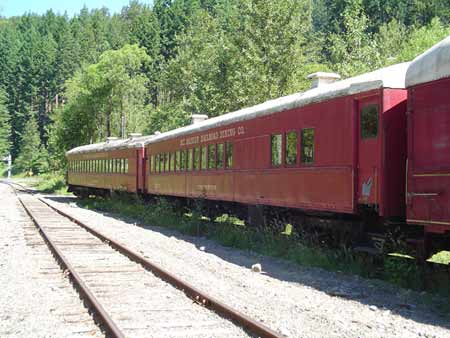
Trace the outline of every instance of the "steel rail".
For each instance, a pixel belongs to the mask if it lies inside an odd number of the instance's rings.
[[[249,331],[254,333],[263,338],[282,338],[284,336],[261,323],[216,299],[166,270],[145,258],[138,253],[126,247],[120,243],[101,233],[72,216],[50,204],[42,198],[38,197],[40,201],[61,215],[69,219],[97,237],[106,242],[112,247],[157,275],[162,279],[182,290],[188,297],[201,304],[212,309],[226,317],[248,329]]]
[[[44,229],[31,212],[22,199],[18,196],[20,202],[24,209],[32,220],[43,237],[48,246],[53,253],[63,269],[68,271],[77,289],[83,298],[87,301],[102,324],[111,336],[115,338],[125,338],[125,336],[117,326],[83,281],[73,267],[68,261],[63,254],[48,235]]]

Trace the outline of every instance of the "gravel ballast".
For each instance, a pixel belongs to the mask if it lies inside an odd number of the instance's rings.
[[[418,293],[402,289],[377,280],[368,280],[355,276],[329,272],[319,269],[302,267],[280,260],[225,247],[206,239],[181,235],[177,232],[158,227],[145,226],[97,212],[80,208],[74,203],[77,199],[52,197],[48,201],[101,232],[140,252],[144,256],[208,293],[289,337],[450,337],[450,321],[448,316],[444,316],[433,309],[434,303],[422,304]],[[252,271],[251,266],[258,263],[262,264],[262,273]]]
[[[12,189],[4,184],[0,184],[0,223],[1,227],[0,248],[0,337],[100,337],[104,336],[94,322],[74,289],[59,267],[42,238],[20,204]]]

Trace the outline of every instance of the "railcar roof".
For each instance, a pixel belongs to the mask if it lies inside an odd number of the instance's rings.
[[[408,69],[406,75],[406,86],[411,87],[420,84],[448,77],[450,77],[450,35],[448,37],[425,52],[414,59]]]
[[[133,138],[112,140],[104,142],[92,144],[85,145],[74,148],[67,152],[66,155],[72,155],[85,153],[96,152],[100,152],[113,150],[117,150],[131,148],[137,148],[144,145],[144,141],[152,137],[153,136],[142,136]]]
[[[100,143],[78,147],[70,150],[67,155],[89,152],[103,151],[117,149],[138,147],[143,144],[145,145],[169,139],[231,124],[236,122],[248,120],[253,118],[260,117],[283,111],[308,105],[308,104],[317,103],[338,97],[355,94],[381,88],[392,88],[405,89],[405,76],[409,63],[401,63],[340,81],[302,92],[275,99],[250,107],[216,117],[194,124],[179,128],[157,135],[145,136],[132,140],[120,140]]]

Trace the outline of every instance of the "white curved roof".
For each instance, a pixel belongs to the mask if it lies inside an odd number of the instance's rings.
[[[406,76],[406,86],[409,87],[428,82],[448,77],[450,77],[450,35],[448,37],[425,52],[414,59],[407,71]]]
[[[66,154],[90,152],[135,147],[149,144],[222,126],[228,125],[233,123],[267,115],[324,101],[338,97],[355,94],[381,88],[396,88],[401,89],[405,88],[405,76],[409,63],[402,63],[374,71],[309,90],[272,100],[250,107],[216,117],[200,122],[156,135],[147,136],[139,138],[139,142],[127,142],[127,140],[122,140],[110,142],[109,144],[101,143],[78,147],[71,150]]]
[[[115,150],[131,148],[137,148],[144,145],[144,141],[154,136],[142,136],[133,138],[112,140],[104,142],[92,144],[85,145],[74,148],[67,152],[66,155],[82,154],[83,153],[98,152],[111,150]]]

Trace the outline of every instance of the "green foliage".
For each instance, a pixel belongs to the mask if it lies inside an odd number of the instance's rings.
[[[48,153],[41,143],[38,129],[38,125],[34,114],[32,114],[25,126],[24,132],[22,136],[20,151],[19,155],[15,161],[14,164],[15,169],[29,173],[32,175],[48,171]]]
[[[71,194],[67,192],[67,186],[66,181],[63,175],[55,173],[47,173],[40,176],[36,184],[31,184],[32,187],[44,193],[49,194],[68,195]]]
[[[0,162],[2,158],[9,154],[11,146],[11,140],[10,142],[11,134],[11,126],[9,113],[5,105],[6,100],[4,92],[0,90]]]
[[[393,283],[401,286],[407,288],[420,289],[422,281],[421,280],[421,272],[419,268],[414,260],[408,260],[404,258],[389,256],[384,261],[384,278]]]
[[[51,143],[60,144],[67,150],[73,146],[95,142],[102,141],[109,136],[121,136],[122,118],[124,119],[124,136],[131,132],[142,132],[145,125],[149,107],[146,106],[147,78],[141,71],[142,67],[148,62],[149,58],[144,49],[134,45],[126,45],[117,51],[107,51],[100,56],[98,63],[87,66],[76,72],[75,76],[66,82],[68,104],[62,109],[58,111],[58,116],[54,119],[56,128]]]

